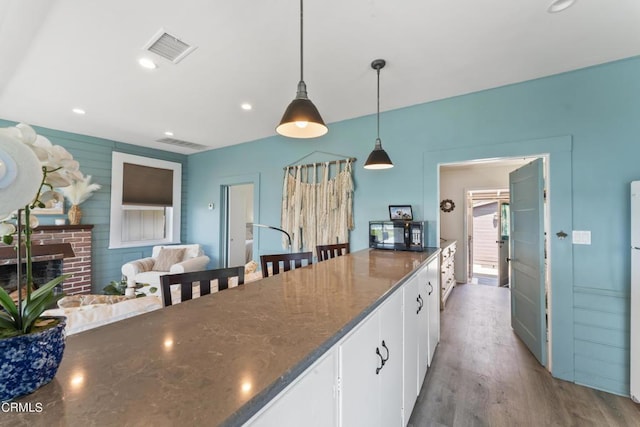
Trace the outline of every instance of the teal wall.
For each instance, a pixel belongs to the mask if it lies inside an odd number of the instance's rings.
[[[81,171],[86,175],[92,175],[92,181],[101,185],[101,189],[96,192],[80,206],[83,213],[82,224],[94,224],[93,235],[93,275],[92,292],[99,293],[112,280],[120,280],[122,263],[151,255],[151,247],[120,249],[108,249],[109,241],[109,231],[112,152],[116,151],[181,163],[183,167],[183,182],[182,205],[184,211],[188,202],[187,156],[159,150],[150,149],[114,141],[33,126],[36,132],[48,138],[52,143],[65,147],[80,164]],[[55,218],[66,218],[66,215],[40,215],[39,219],[41,224],[53,224]],[[181,235],[184,242],[187,231],[187,218],[183,215]],[[15,122],[0,120],[0,127],[14,126]],[[68,211],[68,201],[64,211]]]
[[[315,151],[331,152],[356,157],[354,207],[356,227],[351,236],[352,251],[367,247],[367,221],[386,217],[387,204],[413,204],[415,216],[430,221],[430,242],[436,242],[439,198],[437,166],[442,163],[488,157],[545,154],[549,160],[550,225],[551,311],[553,333],[552,372],[554,376],[623,395],[629,394],[629,297],[630,293],[629,236],[629,182],[640,178],[640,119],[640,57],[629,59],[536,80],[383,113],[381,117],[381,139],[396,167],[385,171],[365,171],[362,166],[375,141],[375,115],[330,124],[328,135],[314,140],[292,140],[277,136],[188,156],[189,199],[187,206],[188,240],[204,244],[215,266],[219,260],[221,185],[259,179],[260,189],[256,222],[279,225],[283,167]],[[592,231],[592,246],[573,246],[569,239],[562,241],[554,237],[559,230],[570,233],[571,229]],[[278,232],[260,229],[257,254],[281,250]],[[327,160],[330,156],[316,152],[304,161]],[[206,209],[209,202],[217,204],[214,210]],[[330,105],[318,106],[321,111],[331,109]]]

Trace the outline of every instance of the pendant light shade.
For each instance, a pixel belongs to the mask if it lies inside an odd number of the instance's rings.
[[[364,166],[365,169],[386,169],[391,168],[394,166],[385,150],[382,147],[381,140],[379,136],[380,120],[380,69],[386,65],[386,61],[382,59],[378,59],[371,62],[371,67],[377,71],[377,136],[374,148],[367,159]]]
[[[289,104],[279,124],[276,128],[277,133],[287,137],[296,138],[312,138],[321,136],[327,133],[328,129],[315,106],[308,97],[305,83],[303,79],[303,1],[300,0],[300,79],[298,86],[296,98]]]
[[[388,155],[381,145],[381,140],[377,137],[374,149],[369,155],[365,164],[363,168],[370,169],[385,169],[392,168],[393,164],[390,159]]]
[[[327,133],[328,129],[314,104],[308,99],[306,91],[306,85],[304,81],[300,81],[298,87],[298,93],[295,99],[290,103],[285,112],[279,125],[277,126],[276,131],[281,135],[294,138],[312,138],[321,136]]]

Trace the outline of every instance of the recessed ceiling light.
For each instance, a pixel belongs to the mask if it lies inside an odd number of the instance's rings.
[[[139,61],[138,60],[140,66],[147,69],[153,69],[157,68],[157,66],[151,59],[145,58],[140,58]]]
[[[554,0],[550,5],[548,8],[548,12],[551,13],[557,13],[562,11],[568,8],[574,4],[575,4],[576,0]]]
[[[252,110],[252,105],[248,103],[243,103],[242,105],[241,103],[241,108],[244,110],[249,111],[247,110]]]
[[[82,115],[86,114],[85,110],[84,110],[80,108],[73,108],[72,110],[75,114]]]
[[[174,133],[171,131],[166,131],[163,133],[167,136],[174,136]]]

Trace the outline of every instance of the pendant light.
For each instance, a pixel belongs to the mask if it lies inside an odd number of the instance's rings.
[[[382,148],[379,129],[380,129],[380,70],[386,65],[386,61],[382,59],[376,59],[371,63],[371,67],[377,71],[377,137],[375,143],[375,147],[367,159],[364,166],[365,169],[385,169],[392,168],[393,164],[385,150]]]
[[[277,133],[287,137],[296,138],[312,138],[321,136],[327,133],[328,129],[314,104],[310,100],[307,95],[306,85],[303,79],[303,0],[300,0],[300,80],[298,85],[296,98],[290,103],[285,112],[280,123],[276,128]]]

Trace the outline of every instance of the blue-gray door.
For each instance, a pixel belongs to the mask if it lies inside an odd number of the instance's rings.
[[[511,219],[510,223],[511,313],[511,325],[516,333],[542,365],[547,364],[547,349],[545,303],[544,244],[544,190],[543,159],[538,159],[510,173],[510,199]]]

